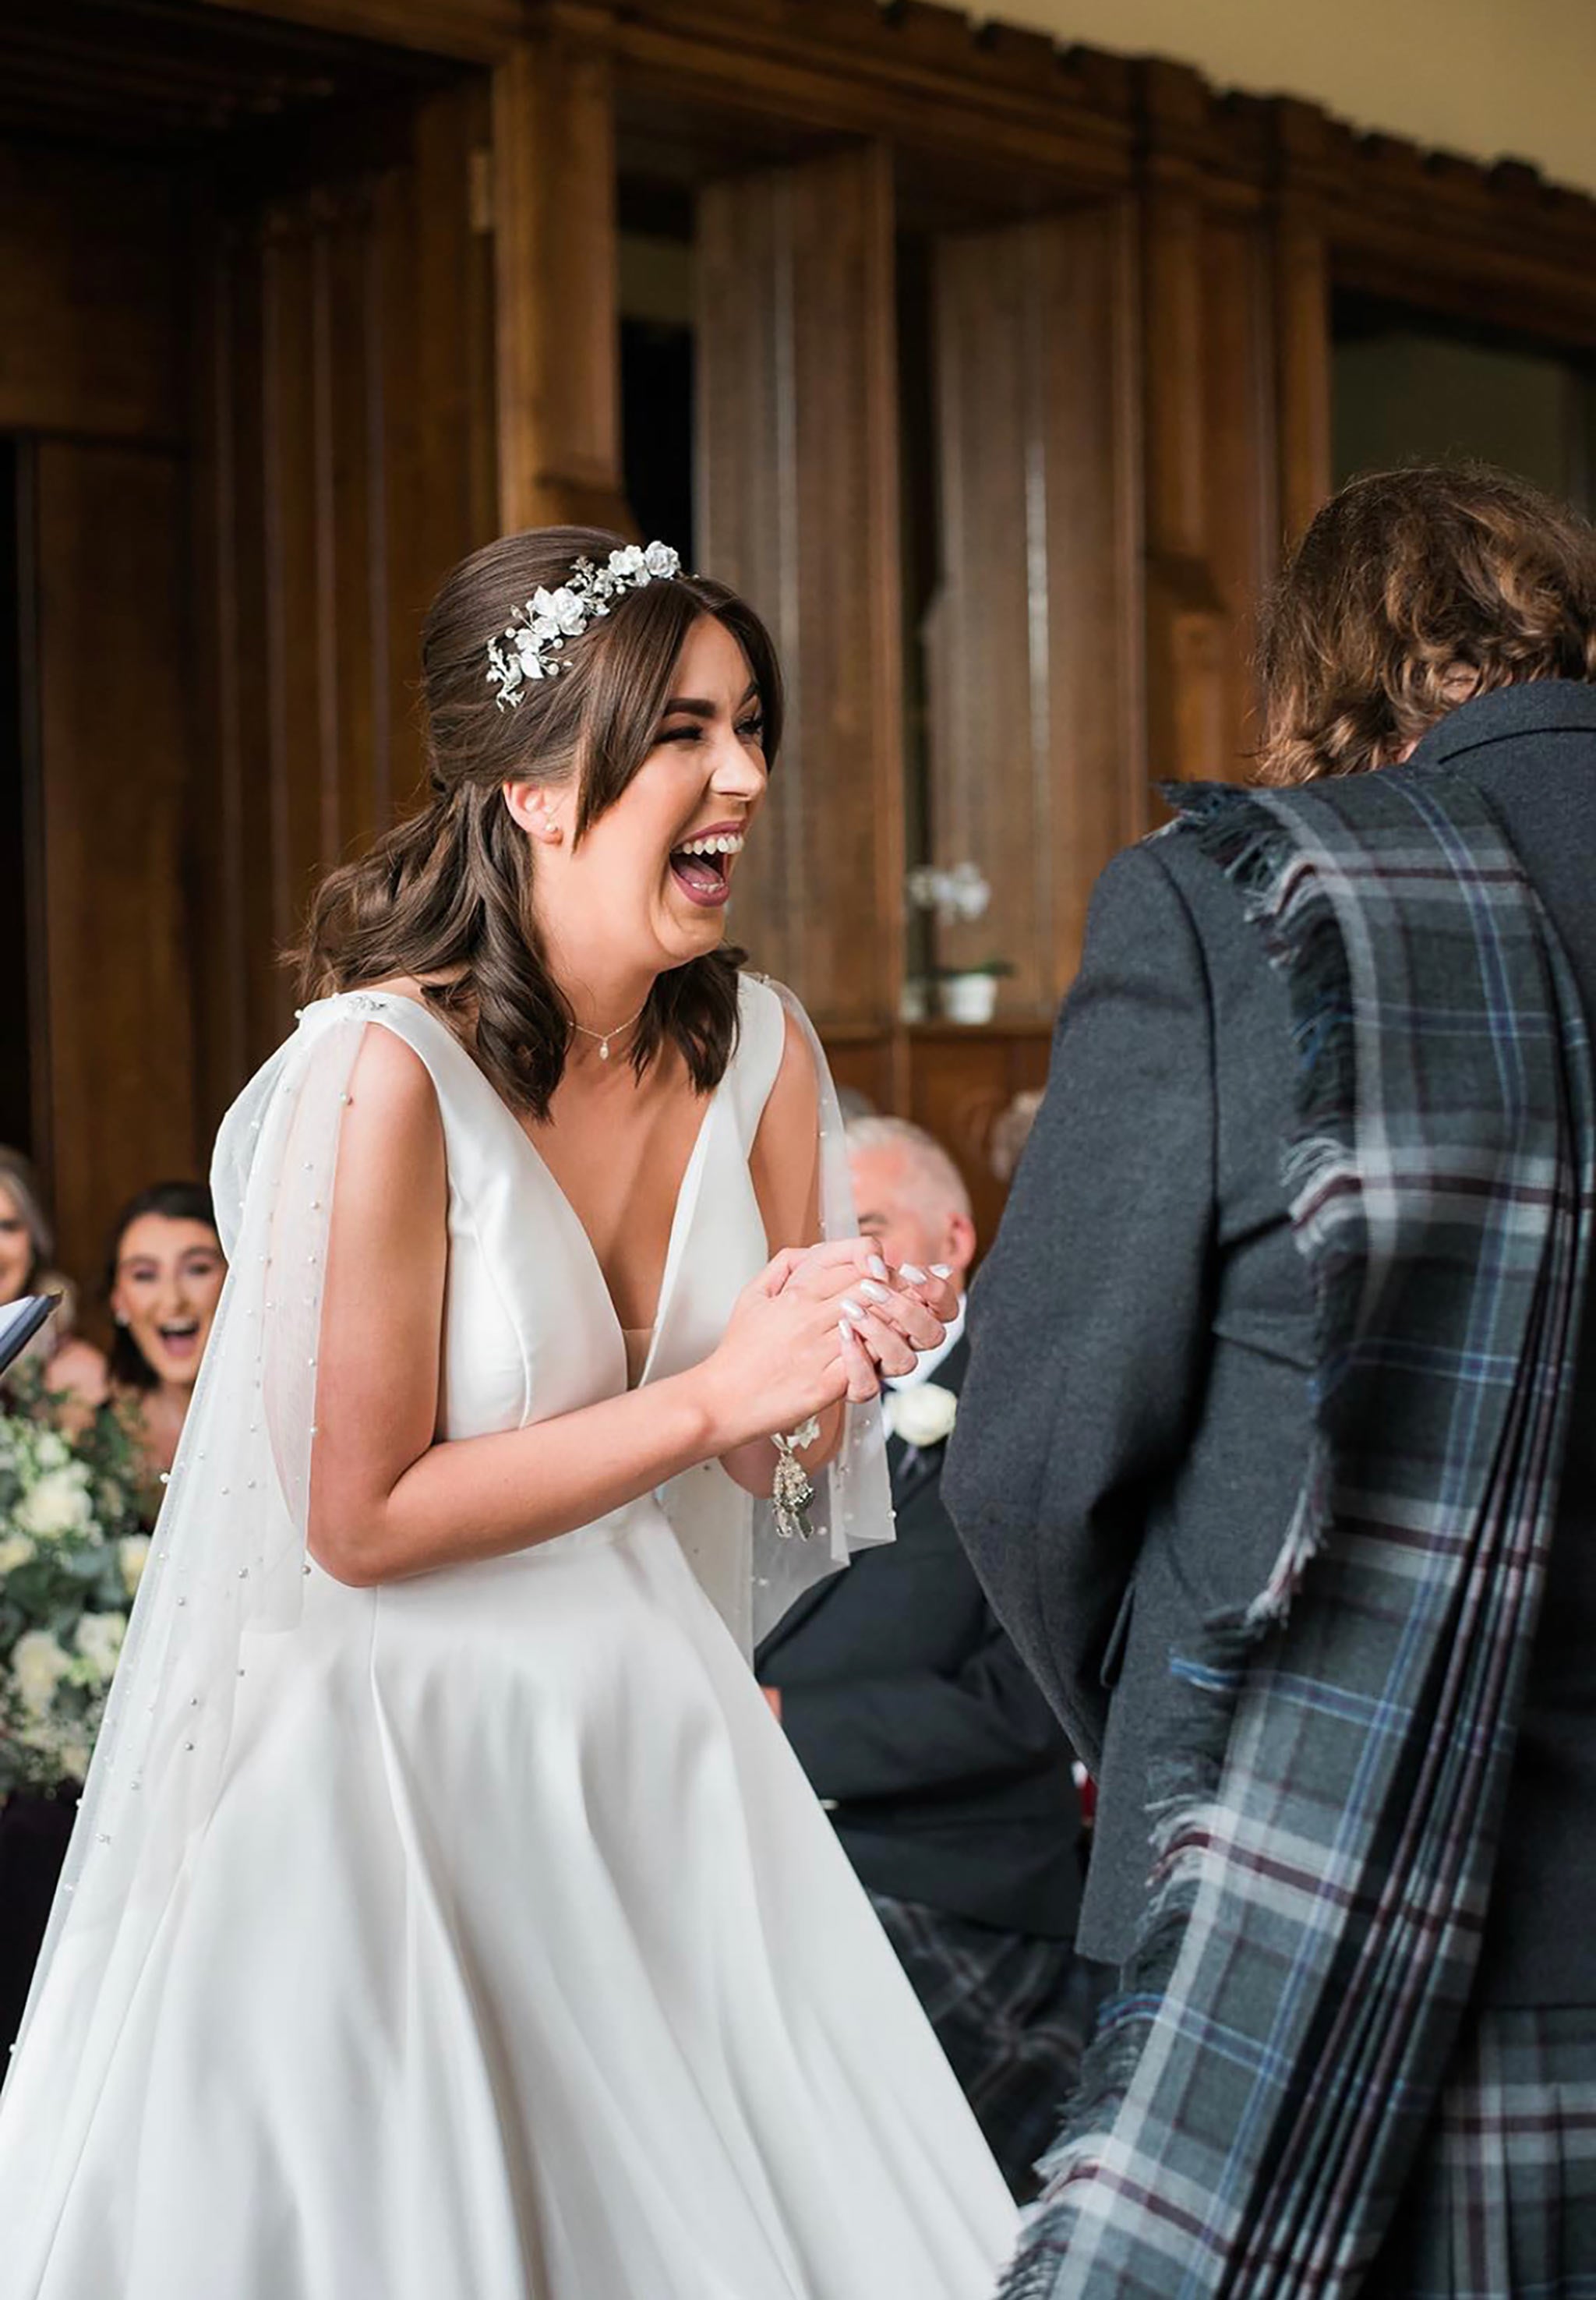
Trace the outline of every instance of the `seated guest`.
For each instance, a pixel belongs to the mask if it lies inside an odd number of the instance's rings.
[[[755,1662],[763,1687],[895,1946],[1011,2187],[1023,2196],[1072,2082],[1094,2004],[1094,1979],[1072,1949],[1080,1882],[1080,1819],[1068,1743],[983,1596],[941,1502],[942,1463],[968,1356],[961,1308],[941,1352],[927,1353],[915,1372],[888,1385],[889,1453],[897,1542],[866,1552],[801,1599],[761,1647]],[[901,1120],[855,1118],[847,1129],[859,1221],[892,1263],[950,1271],[960,1289],[977,1246],[967,1190],[951,1159],[929,1134]]]
[[[158,1506],[161,1477],[171,1465],[227,1271],[208,1187],[196,1183],[171,1181],[144,1190],[124,1207],[113,1229],[107,1275],[108,1296],[117,1328],[110,1362],[112,1379],[147,1465],[149,1514]]]
[[[54,1245],[37,1178],[31,1164],[20,1152],[0,1145],[0,1307],[29,1294],[61,1294],[61,1305],[21,1354],[20,1362],[36,1368],[50,1396],[62,1400],[68,1414],[93,1409],[106,1395],[106,1362],[102,1353],[73,1332],[75,1291],[69,1280],[50,1267]]]

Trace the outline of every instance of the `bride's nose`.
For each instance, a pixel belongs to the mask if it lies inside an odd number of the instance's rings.
[[[717,744],[711,776],[711,787],[718,795],[751,801],[763,793],[767,774],[760,754],[729,732]]]

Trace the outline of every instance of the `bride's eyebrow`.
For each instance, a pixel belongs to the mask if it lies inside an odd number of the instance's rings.
[[[711,719],[716,715],[717,706],[713,702],[702,698],[675,697],[666,702],[662,715],[682,713],[703,719]],[[751,681],[737,706],[738,712],[759,697],[758,682]]]

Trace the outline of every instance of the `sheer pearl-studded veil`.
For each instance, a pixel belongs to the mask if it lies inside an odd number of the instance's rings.
[[[65,2188],[123,2025],[185,1867],[202,1840],[228,1774],[235,1700],[263,1640],[294,1629],[301,1612],[323,1275],[340,1121],[372,1001],[356,994],[320,1003],[244,1091],[220,1132],[212,1177],[229,1273],[161,1514],[0,2110],[0,2220],[25,2197],[30,2222],[44,2226]],[[818,1480],[810,1543],[781,1541],[770,1515],[718,1472],[686,1471],[660,1496],[694,1572],[745,1651],[805,1588],[863,1542],[890,1538],[891,1519],[880,1414],[853,1408],[839,1461]],[[823,1056],[802,1011],[782,993],[815,1058],[820,1089],[822,1229],[829,1237],[855,1228],[842,1121]],[[286,1826],[282,1815],[262,1813],[262,1829]]]

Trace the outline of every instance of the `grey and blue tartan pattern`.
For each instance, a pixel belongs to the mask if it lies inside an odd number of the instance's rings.
[[[1490,2007],[1470,2023],[1437,2109],[1422,2162],[1405,2196],[1386,2248],[1362,2289],[1365,2300],[1596,2300],[1596,2006]]]
[[[1342,2296],[1359,2289],[1422,2154],[1448,2069],[1463,2039],[1555,1507],[1586,1260],[1595,1151],[1590,1054],[1576,992],[1556,938],[1484,799],[1466,784],[1401,770],[1284,793],[1193,788],[1170,794],[1185,820],[1168,835],[1194,838],[1236,885],[1290,993],[1298,1093],[1284,1168],[1293,1229],[1313,1280],[1318,1312],[1312,1460],[1273,1576],[1245,1612],[1207,1623],[1201,1650],[1171,1660],[1184,1688],[1182,1728],[1152,1796],[1153,1894],[1143,1938],[1104,2020],[1003,2288],[1004,2300],[1067,2300],[1067,2296]]]

